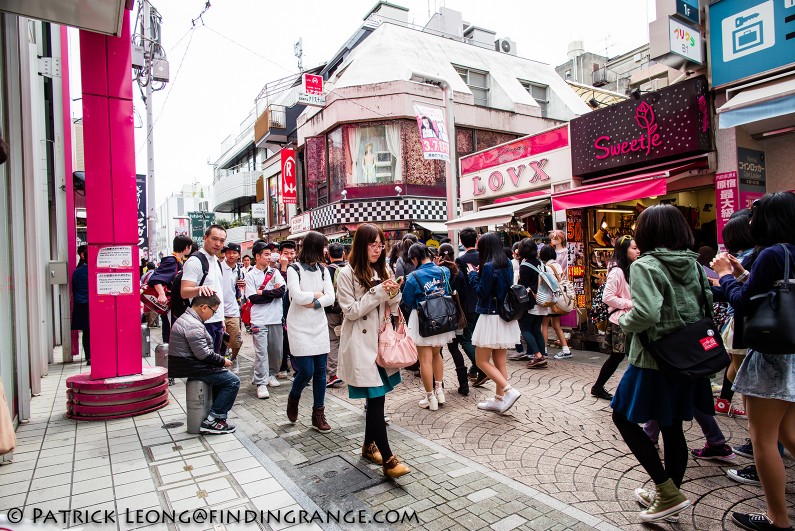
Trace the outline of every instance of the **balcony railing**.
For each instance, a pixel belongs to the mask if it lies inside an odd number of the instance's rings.
[[[609,82],[607,74],[607,69],[603,67],[593,71],[593,76],[592,85],[596,87],[607,85]]]
[[[262,173],[257,171],[243,171],[220,176],[222,177],[216,179],[211,188],[211,193],[213,200],[212,207],[243,197],[254,197],[256,194],[256,181]]]
[[[279,105],[269,105],[265,110],[258,118],[255,124],[255,141],[257,142],[266,135],[270,131],[274,129],[286,129],[287,125],[286,107]]]

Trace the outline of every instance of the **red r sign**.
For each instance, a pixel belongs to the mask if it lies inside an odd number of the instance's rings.
[[[297,204],[297,199],[295,152],[293,149],[281,149],[281,156],[282,191],[283,204]]]

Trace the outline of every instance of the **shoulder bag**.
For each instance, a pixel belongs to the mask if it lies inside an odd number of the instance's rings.
[[[253,304],[248,298],[244,303],[241,308],[241,320],[244,324],[249,325],[251,324],[251,311]],[[275,275],[275,270],[271,268],[271,269],[265,276],[264,280],[262,284],[258,290],[264,290],[266,286]]]
[[[558,263],[552,259],[547,264],[548,266],[551,261],[555,263],[547,268],[553,272],[558,283],[559,289],[557,299],[551,310],[556,314],[565,315],[572,311],[574,307],[575,297],[574,287],[571,281],[566,278],[561,278],[554,266]]]
[[[639,337],[644,348],[654,359],[662,372],[672,379],[685,380],[706,377],[720,372],[729,365],[730,359],[722,340],[721,335],[714,323],[711,306],[707,304],[707,294],[703,287],[704,273],[702,267],[696,264],[699,274],[699,280],[704,300],[704,318],[689,324],[654,341],[650,341],[646,331],[640,333]]]
[[[792,288],[795,280],[790,279],[790,264],[792,257],[786,245],[781,244],[784,250],[784,276],[783,280],[776,282],[773,288],[768,293],[757,295],[750,299],[756,303],[754,310],[745,320],[743,340],[748,347],[756,351],[767,354],[790,354],[795,353],[795,293]]]
[[[420,337],[428,337],[454,331],[457,330],[458,324],[457,308],[451,295],[442,294],[426,295],[426,300],[419,303],[417,311],[419,330]],[[416,272],[412,274],[419,286],[422,287]]]
[[[378,351],[375,364],[386,369],[398,369],[410,366],[417,362],[418,354],[416,346],[413,340],[406,332],[406,324],[402,312],[398,311],[398,317],[399,323],[397,329],[392,326],[388,301],[384,307],[384,315],[379,329],[378,340]]]

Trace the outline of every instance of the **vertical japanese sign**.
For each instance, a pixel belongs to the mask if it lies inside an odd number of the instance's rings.
[[[146,175],[140,174],[136,174],[136,180],[138,228],[138,246],[141,251],[141,257],[149,258],[147,216],[146,193]]]
[[[568,259],[568,276],[574,286],[576,297],[576,305],[580,308],[584,308],[586,304],[585,291],[585,274],[583,240],[582,213],[582,209],[570,209],[566,211],[566,223]]]
[[[722,234],[723,229],[726,223],[734,212],[740,208],[739,201],[739,192],[737,172],[716,173],[715,179],[716,201],[716,211],[717,233],[719,247],[722,252],[725,251]]]
[[[284,204],[297,204],[296,168],[295,159],[295,151],[292,149],[281,149],[282,196]]]
[[[765,153],[761,151],[739,147],[737,150],[738,154],[738,170],[737,174],[739,185],[739,208],[750,208],[752,202],[765,194],[766,188],[766,170]]]
[[[419,130],[422,146],[424,159],[429,160],[441,160],[450,161],[449,148],[449,138],[446,128],[444,112],[442,108],[426,105],[418,103],[414,103],[414,110]]]

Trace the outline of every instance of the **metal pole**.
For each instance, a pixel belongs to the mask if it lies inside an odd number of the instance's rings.
[[[149,257],[157,256],[157,240],[153,236],[156,232],[156,218],[154,164],[153,119],[152,96],[153,92],[152,85],[152,64],[155,49],[152,41],[151,20],[151,7],[148,0],[143,0],[144,13],[143,18],[143,33],[146,40],[146,65],[148,80],[146,87],[146,93],[147,145],[147,184],[146,203],[148,215],[147,220],[147,227],[149,251]]]
[[[445,105],[450,154],[450,159],[446,167],[447,215],[449,221],[457,218],[458,210],[458,195],[456,144],[453,91],[449,84],[445,83],[443,86],[443,94]],[[458,229],[448,228],[448,236],[451,240],[456,257],[458,253]]]

